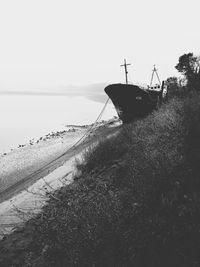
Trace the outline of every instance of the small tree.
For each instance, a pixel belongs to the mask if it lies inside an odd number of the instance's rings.
[[[178,78],[174,76],[175,77],[171,77],[167,78],[166,83],[168,87],[168,89],[172,90],[174,90],[172,91],[177,90],[178,86]]]
[[[185,54],[180,57],[179,58],[179,62],[175,67],[186,79],[187,80],[187,84],[190,89],[192,88],[199,89],[200,91],[200,57],[197,57],[192,54],[194,53],[187,53],[189,54]]]
[[[174,76],[175,77],[171,77],[167,78],[166,82],[167,88],[168,86],[168,91],[169,97],[176,96],[176,95],[180,95],[181,93],[181,89],[183,88],[182,81],[181,79]]]

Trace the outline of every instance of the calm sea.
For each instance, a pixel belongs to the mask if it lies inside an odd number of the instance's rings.
[[[37,139],[53,131],[63,130],[65,126],[70,124],[81,125],[93,123],[99,114],[104,104],[92,101],[82,97],[52,96],[42,96],[0,95],[0,154],[7,152],[12,148],[16,147],[20,144],[24,144],[33,138]],[[111,118],[117,114],[111,103],[106,106],[107,107],[102,118],[105,120]]]

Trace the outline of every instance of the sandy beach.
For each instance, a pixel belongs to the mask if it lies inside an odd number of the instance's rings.
[[[5,155],[1,155],[0,160],[0,192],[4,191],[7,188],[13,184],[17,181],[21,180],[25,177],[44,166],[44,165],[58,157],[69,149],[72,145],[76,143],[79,138],[87,131],[88,127],[75,127],[71,126],[63,132],[52,133],[47,135],[36,141],[31,141],[27,144],[18,148],[14,149]]]
[[[90,146],[96,144],[100,138],[111,135],[116,131],[116,127],[121,123],[117,120],[113,120],[99,123],[93,130],[92,134],[89,134],[85,140],[75,147],[72,146],[83,137],[92,126],[71,126],[67,127],[66,131],[60,132],[52,133],[43,137],[38,141],[32,141],[28,144],[13,150],[6,155],[2,155],[0,159],[0,175],[1,179],[0,204],[0,238],[9,233],[18,226],[22,224],[36,213],[39,212],[47,200],[46,193],[68,184],[73,181],[74,172],[76,171],[75,164],[76,160],[81,161],[84,150]]]

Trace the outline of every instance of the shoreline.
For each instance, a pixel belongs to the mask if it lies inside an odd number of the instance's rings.
[[[0,158],[1,158],[7,155],[16,150],[25,147],[29,147],[27,146],[32,145],[40,143],[41,141],[45,141],[51,138],[60,137],[65,134],[68,133],[78,131],[76,130],[86,129],[92,126],[94,124],[92,123],[93,124],[79,125],[71,124],[62,126],[63,128],[63,130],[52,131],[38,138],[33,138],[28,140],[26,143],[22,144],[17,144],[15,147],[13,144],[13,147],[6,149],[5,152],[0,152]],[[110,120],[112,120],[111,118]]]
[[[79,139],[87,130],[87,128],[83,129],[77,129],[73,131],[69,131],[53,132],[46,135],[42,137],[38,140],[30,140],[28,144],[23,145],[19,145],[18,147],[13,149],[5,155],[1,155],[0,168],[0,192],[4,191],[7,188],[13,184],[17,181],[22,179],[31,173],[40,168],[48,162],[52,160],[57,157],[63,153]]]
[[[67,124],[63,126],[64,130],[62,130],[52,131],[38,138],[33,138],[28,140],[26,143],[22,144],[17,144],[17,145],[10,148],[5,152],[0,152],[0,159],[8,155],[13,152],[18,150],[22,148],[24,148],[37,144],[41,143],[41,141],[46,141],[52,138],[60,137],[63,138],[63,134],[64,135],[68,133],[72,133],[76,131],[83,130],[87,129],[86,130],[94,125],[94,123],[90,123],[92,124],[75,125],[77,124]],[[104,124],[111,123],[119,120],[116,115],[113,118],[106,120],[99,121],[97,124],[97,127],[101,126]]]
[[[4,191],[0,191],[0,216],[1,220],[0,229],[0,238],[13,231],[18,224],[24,220],[26,221],[32,212],[33,209],[40,210],[40,207],[44,205],[46,200],[45,193],[46,188],[57,190],[56,189],[64,184],[63,182],[68,184],[72,182],[73,173],[75,172],[75,164],[77,160],[82,160],[82,153],[89,147],[95,145],[101,138],[105,138],[114,133],[119,125],[121,124],[118,119],[111,119],[111,120],[99,122],[93,133],[88,136],[83,142],[69,150],[76,141],[82,137],[84,133],[88,130],[88,126],[77,130],[64,133],[62,137],[60,135],[52,136],[38,144],[36,143],[27,147],[21,147],[7,156],[7,164],[10,163],[7,169],[0,169],[0,175],[4,174],[4,179],[9,179],[13,183],[7,183],[7,188],[3,187]],[[28,212],[25,219],[23,214],[23,220],[19,220],[19,216],[17,209]]]

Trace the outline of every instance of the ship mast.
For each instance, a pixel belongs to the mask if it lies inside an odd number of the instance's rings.
[[[159,76],[157,72],[158,68],[157,70],[155,65],[156,64],[153,65],[154,67],[152,71],[152,75],[151,78],[150,87],[152,85],[154,74],[155,73],[159,82],[159,83],[161,86],[161,82]]]
[[[132,64],[128,63],[127,65],[126,60],[125,58],[124,60],[124,64],[119,66],[124,67],[125,71],[126,84],[128,84],[128,73],[127,66]]]

